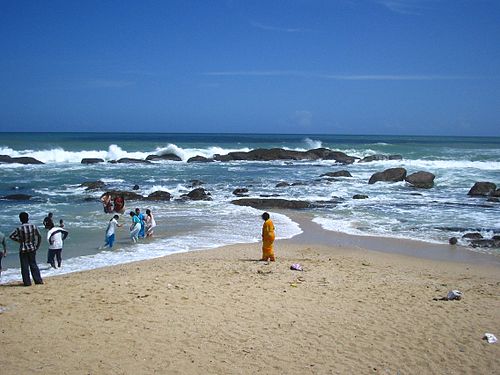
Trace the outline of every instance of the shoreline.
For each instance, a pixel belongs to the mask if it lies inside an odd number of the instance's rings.
[[[465,263],[484,264],[500,266],[500,256],[473,251],[464,246],[441,244],[408,239],[385,237],[352,235],[340,232],[330,231],[322,228],[320,224],[314,223],[312,220],[313,214],[294,211],[279,210],[278,212],[287,216],[295,222],[299,224],[303,232],[293,238],[286,240],[294,244],[314,244],[339,247],[357,248],[391,254],[397,254],[432,260],[449,261]]]
[[[480,264],[500,267],[500,256],[471,251],[465,247],[431,243],[422,241],[396,238],[352,235],[340,232],[336,232],[324,229],[318,224],[312,221],[313,213],[282,209],[270,211],[285,216],[299,225],[303,232],[291,238],[278,240],[295,245],[316,245],[343,248],[358,249],[389,254],[402,255],[422,259],[473,264]],[[39,250],[42,254],[37,255],[40,270],[50,271],[49,275],[41,275],[45,278],[72,274],[78,272],[87,272],[97,269],[120,266],[126,264],[146,261],[170,256],[178,253],[202,251],[212,251],[222,247],[231,246],[235,244],[226,244],[211,248],[175,251],[170,253],[149,258],[134,260],[121,263],[100,266],[96,268],[87,268],[72,270],[65,272],[64,267],[54,272],[46,264],[43,260],[45,256],[45,249]],[[122,239],[119,243],[126,251],[132,249],[134,245],[126,242]],[[0,286],[16,283],[18,279],[4,282],[0,278]],[[237,245],[246,246],[254,246],[256,242],[237,243]],[[139,243],[146,247],[151,240],[147,240]],[[164,238],[167,236],[160,236],[151,241]],[[11,249],[10,253],[11,257],[13,253]]]

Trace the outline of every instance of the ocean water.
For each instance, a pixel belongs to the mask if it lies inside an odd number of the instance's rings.
[[[325,202],[309,211],[324,229],[352,234],[411,239],[445,244],[451,236],[461,237],[466,232],[479,231],[487,238],[500,231],[500,203],[488,202],[483,198],[470,198],[466,194],[476,181],[490,181],[500,185],[500,138],[319,135],[205,134],[97,133],[0,133],[0,155],[35,157],[45,165],[0,164],[0,197],[11,194],[29,194],[33,198],[28,201],[0,200],[3,217],[0,223],[0,231],[9,234],[18,224],[18,215],[22,210],[30,213],[31,222],[40,226],[47,213],[52,211],[56,220],[63,219],[70,234],[65,243],[62,270],[50,270],[45,266],[47,245],[45,240],[37,256],[45,275],[64,273],[162,256],[173,253],[215,247],[226,244],[258,242],[260,238],[261,211],[231,204],[234,188],[248,188],[250,197],[276,195],[282,198]],[[98,199],[104,190],[90,192],[79,186],[84,182],[100,180],[107,184],[106,190],[131,190],[136,183],[141,188],[137,192],[144,195],[160,190],[171,192],[174,199],[169,202],[128,202],[127,209],[139,208],[152,210],[158,223],[155,237],[134,245],[128,239],[129,216],[124,215],[119,219],[124,226],[118,230],[116,247],[111,251],[96,250],[104,242],[104,232],[111,215],[104,213]],[[341,151],[360,158],[375,154],[400,154],[404,159],[339,165],[332,161],[300,161],[187,163],[188,158],[198,155],[209,157],[230,152],[273,147],[304,151],[320,147]],[[372,173],[393,167],[405,167],[409,173],[427,171],[436,174],[435,187],[431,189],[414,189],[404,182],[367,184]],[[111,161],[124,157],[145,159],[150,154],[176,153],[183,161],[155,162],[149,165],[104,163],[91,165],[81,165],[81,158],[100,158]],[[10,253],[3,261],[2,283],[19,279],[17,245],[8,240]],[[302,232],[300,227],[285,215],[271,212],[279,238],[290,238]],[[205,189],[211,193],[212,201],[183,202],[175,199],[191,190],[191,180],[201,180]],[[337,178],[333,182],[319,177],[322,173],[348,169],[354,178]],[[498,249],[469,249],[500,256]],[[354,194],[366,194],[370,198],[362,200],[351,199]],[[277,188],[277,184],[284,181],[293,186]]]

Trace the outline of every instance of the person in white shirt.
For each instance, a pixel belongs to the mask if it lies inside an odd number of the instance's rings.
[[[68,234],[67,230],[60,227],[55,227],[52,221],[48,224],[47,240],[49,244],[48,251],[48,257],[47,262],[54,268],[61,268],[62,262],[62,257],[63,241],[67,238]],[[57,260],[57,267],[55,263],[55,257]]]
[[[153,215],[150,209],[147,209],[146,212],[146,236],[148,237],[152,237],[153,235],[153,231],[156,226],[157,225]]]
[[[111,220],[110,220],[106,230],[105,241],[105,245],[101,248],[105,248],[107,247],[112,248],[115,240],[115,236],[116,228],[122,226],[122,224],[119,224],[117,220],[119,219],[119,215],[114,215]]]

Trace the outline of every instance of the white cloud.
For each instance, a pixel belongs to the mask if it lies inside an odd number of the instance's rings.
[[[437,0],[375,0],[375,2],[385,7],[391,11],[396,13],[410,15],[419,15],[427,8],[429,3],[439,1]]]
[[[262,30],[269,31],[285,32],[290,33],[304,32],[311,31],[306,29],[300,28],[291,28],[277,27],[263,24],[258,22],[252,21],[251,24],[254,27]]]
[[[204,75],[213,76],[233,76],[237,77],[252,76],[257,77],[261,76],[280,77],[290,77],[313,78],[331,80],[362,81],[424,81],[447,80],[462,80],[486,78],[484,77],[464,76],[430,75],[426,74],[416,75],[384,74],[375,74],[353,75],[346,74],[342,75],[336,74],[331,74],[304,72],[298,71],[276,70],[274,71],[220,71],[203,73]]]

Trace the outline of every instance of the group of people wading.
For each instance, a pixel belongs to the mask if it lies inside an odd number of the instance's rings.
[[[22,279],[25,286],[31,285],[31,276],[36,284],[44,284],[36,260],[36,252],[39,248],[41,244],[41,235],[36,225],[29,223],[29,215],[25,211],[19,214],[21,225],[12,232],[9,237],[12,240],[19,243],[19,253]],[[62,259],[61,256],[63,242],[68,235],[68,231],[62,227],[65,225],[61,219],[59,227],[55,227],[52,218],[52,214],[49,214],[44,220],[44,225],[47,230],[47,240],[49,244],[48,261],[54,269],[61,266]],[[139,207],[129,213],[132,220],[130,228],[130,237],[135,244],[141,237],[151,237],[156,224],[154,217],[150,209],[146,209],[146,215],[141,213]],[[275,233],[275,227],[270,217],[269,213],[265,212],[261,215],[264,222],[262,229],[262,254],[261,261],[275,261],[274,247]],[[116,228],[124,225],[118,223],[119,215],[115,214],[110,220],[106,230],[106,241],[104,247],[112,248],[115,241]],[[4,235],[0,232],[0,244],[3,249],[0,249],[0,273],[1,271],[1,260],[7,253],[7,249]],[[57,267],[55,261],[57,258]]]

